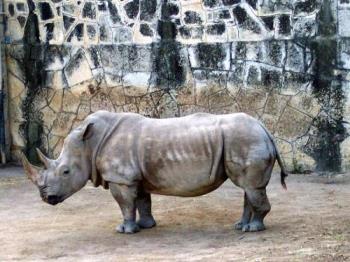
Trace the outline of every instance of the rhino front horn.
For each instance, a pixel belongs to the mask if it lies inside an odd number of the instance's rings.
[[[46,169],[49,168],[50,164],[50,159],[45,156],[40,150],[41,149],[36,148],[37,153],[40,160],[44,165]]]
[[[31,164],[30,163],[26,157],[24,153],[22,153],[21,156],[21,158],[24,170],[28,178],[35,184],[37,184],[38,176],[39,176],[39,172],[40,168],[35,166]]]

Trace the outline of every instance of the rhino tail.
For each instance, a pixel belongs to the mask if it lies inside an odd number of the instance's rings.
[[[262,127],[270,139],[274,147],[275,151],[276,158],[281,170],[280,176],[281,178],[281,184],[284,189],[287,190],[287,186],[285,180],[285,179],[288,175],[288,173],[287,173],[283,162],[281,158],[280,154],[278,150],[275,142],[271,134],[263,124],[259,121],[260,126]]]
[[[281,169],[280,178],[281,176],[281,184],[284,189],[287,190],[287,186],[285,180],[285,179],[288,175],[288,174],[285,170],[282,160],[278,151],[276,147],[275,145],[275,147],[277,160]]]

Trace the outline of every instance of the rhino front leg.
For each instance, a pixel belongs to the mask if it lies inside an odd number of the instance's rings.
[[[142,188],[141,190],[139,190],[136,202],[137,209],[140,217],[137,223],[141,228],[151,228],[157,225],[152,215],[151,205],[151,195],[143,190]]]
[[[267,215],[271,208],[271,206],[267,197],[266,192],[266,188],[262,188],[264,189],[246,189],[247,200],[248,200],[250,204],[253,211],[253,213],[251,221],[247,224],[243,226],[242,231],[247,232],[253,232],[258,231],[265,230],[265,227],[263,221],[266,215]]]
[[[124,220],[122,224],[116,227],[116,231],[120,233],[125,233],[129,234],[138,232],[140,229],[136,222],[136,206],[137,190],[137,186],[132,186],[122,185],[111,183],[109,185],[111,193],[120,206]]]
[[[244,205],[242,217],[238,222],[234,224],[234,228],[237,230],[241,230],[249,223],[251,219],[252,213],[251,207],[247,198],[247,194],[245,192],[244,197]]]

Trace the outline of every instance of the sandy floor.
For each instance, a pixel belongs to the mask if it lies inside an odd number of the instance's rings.
[[[93,188],[90,184],[63,203],[54,207],[42,202],[36,189],[29,181],[18,174],[22,171],[18,168],[0,169],[0,226],[0,261],[18,260],[29,261],[45,260],[72,261],[204,261],[350,261],[350,175],[339,175],[334,178],[321,178],[314,175],[301,176],[296,174],[287,179],[288,191],[284,191],[279,184],[279,176],[275,174],[268,188],[272,209],[266,220],[267,231],[257,233],[243,233],[232,230],[232,225],[241,215],[243,195],[240,189],[227,182],[218,190],[205,196],[196,198],[182,198],[159,196],[153,196],[154,215],[158,223],[158,227],[133,235],[121,235],[114,232],[114,228],[121,219],[120,210],[108,191]]]

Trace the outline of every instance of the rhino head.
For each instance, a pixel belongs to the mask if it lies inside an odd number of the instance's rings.
[[[31,164],[23,153],[22,157],[22,163],[26,174],[31,181],[38,187],[42,200],[48,204],[55,205],[63,201],[76,192],[83,188],[89,179],[91,171],[91,154],[86,142],[92,134],[93,124],[90,123],[84,127],[81,127],[74,130],[65,138],[62,150],[59,157],[56,160],[47,158],[38,148],[37,151],[40,161],[43,163],[43,167],[38,167]]]

